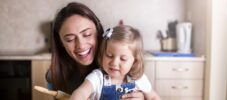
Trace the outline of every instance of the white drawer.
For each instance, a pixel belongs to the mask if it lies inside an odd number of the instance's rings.
[[[161,97],[162,100],[202,100],[202,97]]]
[[[159,79],[203,79],[204,65],[204,63],[202,62],[185,62],[187,61],[181,62],[165,61],[161,61],[163,62],[156,62],[156,78]]]
[[[157,93],[161,96],[172,96],[170,97],[175,96],[200,96],[198,97],[202,96],[203,86],[203,81],[201,80],[156,80],[156,89]]]

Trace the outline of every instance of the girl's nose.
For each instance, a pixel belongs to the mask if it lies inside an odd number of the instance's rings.
[[[111,66],[117,66],[119,64],[119,60],[115,58],[113,59],[112,60],[110,63]]]

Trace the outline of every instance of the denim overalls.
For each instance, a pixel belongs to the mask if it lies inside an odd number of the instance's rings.
[[[120,85],[111,85],[111,80],[108,75],[104,75],[103,80],[103,85],[101,94],[100,99],[101,100],[120,100],[121,96],[124,94],[129,93],[134,91],[135,87],[135,82],[130,80],[128,76],[127,79],[128,82],[124,84]]]

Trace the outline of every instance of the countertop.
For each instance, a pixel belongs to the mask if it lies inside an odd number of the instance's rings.
[[[29,55],[9,55],[7,56],[8,55],[1,56],[0,54],[0,60],[50,60],[51,58],[51,54],[49,53],[41,53],[43,54]],[[150,55],[152,54],[146,53],[144,54],[144,58],[145,62],[147,60],[160,61],[158,60],[165,61],[205,61],[205,57],[204,56],[192,57],[157,57]]]
[[[3,55],[1,56],[0,54],[0,60],[50,60],[51,58],[51,54],[49,53],[41,53],[43,54],[29,55]]]
[[[145,54],[144,58],[145,60],[146,62],[146,60],[161,61],[205,61],[205,57],[203,56],[189,57],[157,57],[150,54]]]

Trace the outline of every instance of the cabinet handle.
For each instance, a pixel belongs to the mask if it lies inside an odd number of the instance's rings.
[[[186,72],[190,70],[187,68],[174,68],[171,70],[179,72]]]
[[[172,89],[188,89],[188,87],[186,86],[172,86]]]

